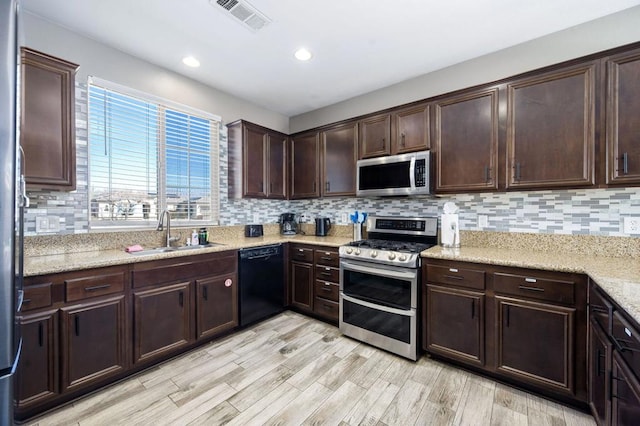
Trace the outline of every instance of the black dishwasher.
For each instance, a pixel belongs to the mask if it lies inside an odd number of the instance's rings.
[[[240,327],[248,325],[283,311],[285,294],[284,281],[284,262],[282,245],[278,244],[244,249],[239,250],[239,287],[240,291],[239,302]]]

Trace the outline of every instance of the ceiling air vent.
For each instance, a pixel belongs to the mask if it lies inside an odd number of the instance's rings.
[[[230,17],[252,31],[257,32],[272,21],[246,1],[242,0],[210,0],[210,4],[214,6],[223,13]]]

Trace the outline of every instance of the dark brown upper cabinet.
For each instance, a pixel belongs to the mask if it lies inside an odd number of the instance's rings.
[[[321,190],[322,196],[342,196],[355,195],[356,191],[356,169],[358,138],[357,123],[354,122],[336,126],[321,132],[321,154],[322,180],[323,184]]]
[[[390,112],[367,117],[359,121],[359,159],[411,152],[428,149],[430,145],[429,136],[429,106],[425,104],[396,109]]]
[[[75,74],[79,65],[24,47],[21,50],[21,105],[20,142],[25,154],[24,172],[27,185],[31,188],[39,189],[44,188],[70,191],[76,189],[75,132]]]
[[[316,198],[320,196],[319,174],[320,166],[319,156],[320,152],[319,132],[316,131],[308,133],[301,134],[291,138],[290,150],[291,160],[291,187],[290,198],[294,199],[311,198]]]
[[[507,84],[507,168],[506,189],[592,186],[594,182],[595,120],[595,87],[598,61],[593,61],[513,81]]]
[[[440,193],[485,190],[496,190],[498,186],[497,166],[498,162],[498,131],[499,127],[498,108],[498,88],[493,88],[469,93],[440,100],[434,106],[435,111],[434,136],[436,163],[436,175],[435,190]]]
[[[287,136],[278,132],[241,120],[228,125],[229,133],[229,198],[260,198],[285,199],[287,195],[286,184]]]
[[[429,122],[429,105],[425,104],[414,106],[397,110],[392,113],[392,127],[391,154],[397,154],[418,151],[429,149],[430,145]]]
[[[359,159],[369,158],[387,155],[391,154],[391,114],[387,113],[365,118],[359,121],[358,127],[359,133]]]
[[[607,184],[640,184],[640,49],[628,52],[611,57],[606,60],[607,84],[606,107],[607,173]]]

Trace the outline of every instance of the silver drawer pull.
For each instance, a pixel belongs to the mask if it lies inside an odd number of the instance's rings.
[[[449,268],[449,272],[456,273],[458,272],[458,269],[454,268]]]
[[[99,285],[87,287],[85,287],[85,291],[95,291],[108,288],[112,285],[108,284],[105,284],[103,285]]]
[[[542,288],[526,286],[519,285],[519,289],[524,290],[542,292],[544,292],[544,289]]]
[[[525,281],[529,283],[536,283],[537,281],[537,279],[533,278],[525,278]]]

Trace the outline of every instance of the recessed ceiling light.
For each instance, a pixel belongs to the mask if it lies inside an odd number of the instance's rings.
[[[200,63],[195,57],[191,56],[187,56],[182,59],[182,62],[187,66],[195,68],[200,66]]]
[[[302,61],[306,61],[309,60],[312,56],[311,52],[305,48],[300,48],[295,52],[295,56],[298,60]]]

